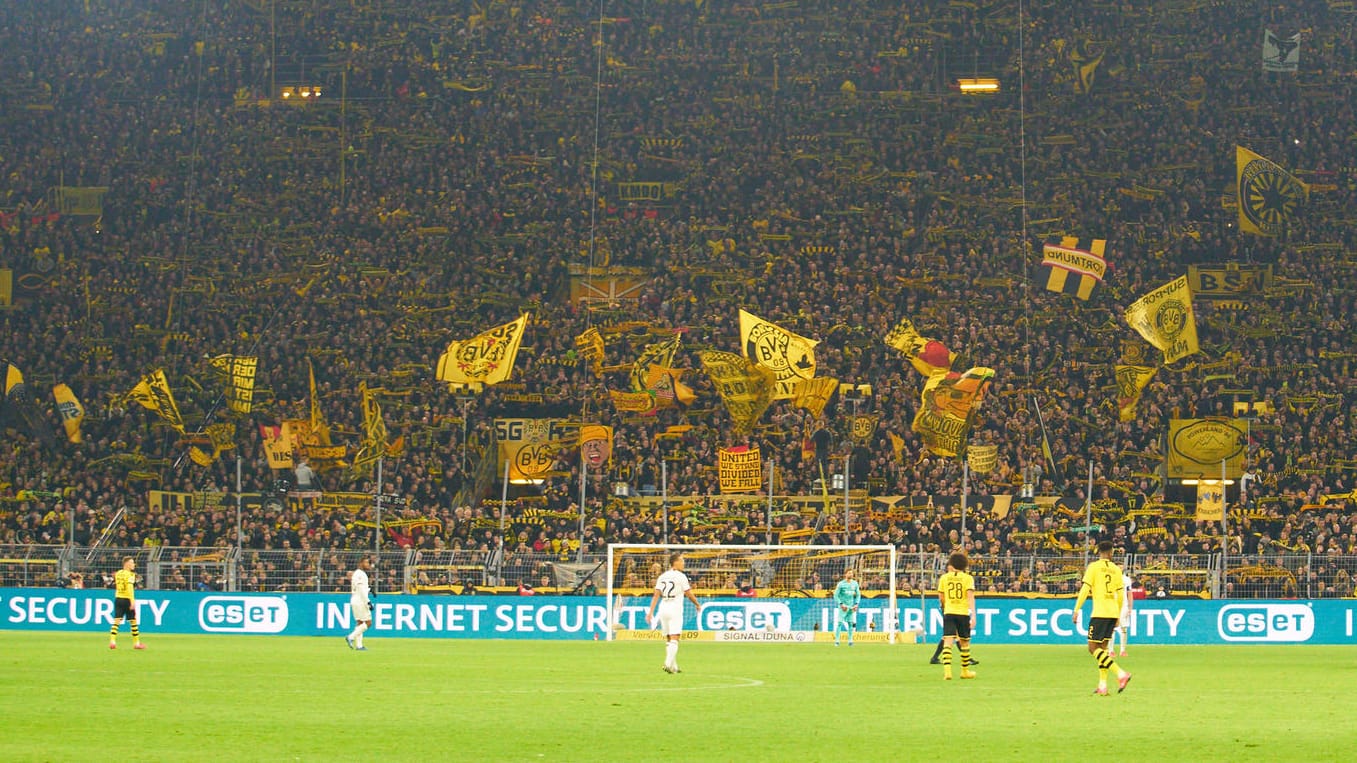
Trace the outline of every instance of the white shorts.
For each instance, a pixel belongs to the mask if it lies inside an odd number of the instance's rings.
[[[353,618],[355,622],[362,621],[371,621],[371,613],[369,604],[356,602],[351,602],[351,607]]]
[[[682,633],[683,617],[683,613],[681,609],[677,610],[669,610],[661,609],[657,614],[657,618],[661,631],[666,635],[679,635]]]
[[[1131,624],[1132,616],[1130,610],[1123,610],[1119,618],[1118,623],[1118,628],[1128,628]]]

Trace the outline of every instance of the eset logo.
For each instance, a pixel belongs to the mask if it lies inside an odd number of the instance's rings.
[[[199,624],[203,630],[209,632],[266,634],[283,632],[288,623],[288,607],[285,598],[273,596],[249,597],[219,596],[208,596],[201,601],[199,607]]]
[[[1231,642],[1271,642],[1276,643],[1308,641],[1314,635],[1315,617],[1311,607],[1301,604],[1231,604],[1221,608],[1218,615],[1218,628],[1221,639]]]
[[[705,604],[698,617],[698,630],[729,630],[746,631],[763,630],[790,631],[792,619],[790,609],[787,604],[776,602],[715,602]]]

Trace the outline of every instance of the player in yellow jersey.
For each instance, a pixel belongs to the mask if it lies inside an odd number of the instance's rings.
[[[973,577],[965,571],[968,566],[968,560],[964,553],[957,552],[950,555],[948,562],[948,571],[940,577],[938,582],[939,602],[943,612],[944,644],[942,661],[945,680],[952,680],[952,643],[958,643],[960,650],[962,679],[973,679],[977,674],[970,669],[971,663],[970,647],[971,633],[975,625],[975,589]]]
[[[1099,682],[1095,694],[1105,697],[1108,693],[1107,682],[1109,670],[1115,671],[1118,679],[1118,693],[1124,691],[1132,675],[1117,665],[1108,649],[1109,640],[1118,623],[1126,594],[1122,569],[1111,561],[1113,546],[1110,541],[1100,541],[1097,547],[1099,559],[1089,564],[1085,572],[1074,609],[1074,615],[1076,622],[1085,599],[1092,598],[1092,614],[1087,636],[1089,653],[1094,656],[1099,668]]]
[[[145,645],[140,641],[134,590],[137,579],[134,557],[125,557],[122,568],[114,575],[115,589],[114,613],[111,627],[109,649],[116,649],[119,626],[124,618],[129,621],[135,649],[140,650],[145,649]]]

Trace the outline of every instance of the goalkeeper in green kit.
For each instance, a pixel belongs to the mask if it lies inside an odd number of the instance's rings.
[[[847,642],[849,646],[853,646],[858,610],[861,598],[860,586],[855,577],[855,571],[850,567],[844,570],[843,577],[836,585],[833,593],[833,597],[837,606],[833,632],[835,646],[839,646],[839,634],[841,628],[847,631]]]

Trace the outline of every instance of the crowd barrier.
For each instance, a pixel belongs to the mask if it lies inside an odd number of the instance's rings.
[[[396,595],[376,600],[373,636],[500,639],[606,639],[610,632],[604,596],[446,596]],[[1357,600],[1144,600],[1134,610],[1131,641],[1143,644],[1228,644],[1233,643],[1356,644]],[[136,599],[142,628],[145,633],[339,636],[353,627],[348,596],[321,594],[237,594],[154,591]],[[37,588],[0,588],[0,630],[104,631],[111,622],[114,601],[108,591]],[[690,610],[684,626],[698,633],[813,633],[831,628],[832,606],[823,599],[709,599],[700,614]],[[993,644],[1065,644],[1081,642],[1086,623],[1074,620],[1068,600],[980,600],[974,639]],[[929,642],[941,634],[941,615],[934,601],[900,600],[898,631],[920,631]],[[633,598],[618,609],[618,626],[630,632],[645,631],[646,598]],[[865,632],[883,633],[888,613],[884,602],[865,600],[858,625]]]

